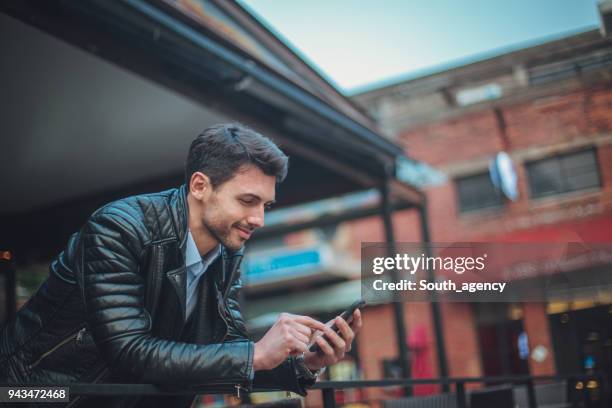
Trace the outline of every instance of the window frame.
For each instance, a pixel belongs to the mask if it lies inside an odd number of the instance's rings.
[[[528,185],[529,195],[529,199],[535,200],[546,199],[552,197],[556,197],[569,194],[574,194],[586,191],[593,191],[600,190],[603,186],[603,181],[601,175],[601,169],[599,161],[597,148],[593,145],[586,148],[568,151],[534,160],[527,161],[524,163],[526,179]],[[568,169],[563,168],[562,160],[586,152],[591,152],[593,159],[593,167],[597,180],[597,184],[593,186],[587,186],[572,189],[568,188],[567,177],[562,173]],[[557,161],[560,167],[561,176],[560,180],[562,184],[561,191],[542,193],[534,190],[535,180],[532,172],[533,166],[546,162],[552,162]]]
[[[505,209],[507,201],[501,191],[494,186],[491,180],[489,169],[486,170],[463,175],[459,177],[455,177],[453,181],[455,186],[455,192],[458,212],[460,215],[464,215],[481,212],[499,211]],[[473,179],[477,177],[482,177],[486,177],[492,188],[495,194],[495,197],[499,200],[498,203],[482,206],[470,208],[464,208],[462,200],[461,190],[460,186],[462,181],[469,179]]]

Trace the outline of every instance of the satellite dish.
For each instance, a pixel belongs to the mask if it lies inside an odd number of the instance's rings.
[[[508,154],[502,151],[497,154],[494,159],[491,160],[489,167],[491,180],[494,186],[498,189],[509,199],[513,201],[517,200],[518,196],[517,175],[512,160]]]

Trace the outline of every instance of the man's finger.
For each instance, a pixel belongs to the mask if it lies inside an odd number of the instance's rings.
[[[313,330],[309,327],[297,322],[298,321],[292,321],[292,326],[295,330],[309,338],[311,338],[312,334],[313,334]]]
[[[324,331],[326,328],[325,324],[312,318],[308,316],[296,316],[293,320],[296,322],[306,326],[314,330],[319,330]]]
[[[324,333],[334,348],[344,350],[346,346],[346,344],[344,340],[334,331],[331,328],[327,327]]]
[[[304,353],[308,351],[308,345],[300,341],[296,341],[294,349],[298,351],[298,353]]]
[[[356,334],[362,326],[362,320],[361,313],[359,309],[356,309],[353,315],[353,321],[351,325],[352,328],[354,333]]]
[[[294,331],[289,331],[290,337],[286,343],[286,344],[290,351],[290,354],[293,355],[308,351],[307,343],[304,342],[297,338]]]
[[[332,347],[326,340],[323,336],[319,336],[318,338],[317,336],[316,342],[325,355],[335,357],[335,351]]]
[[[305,344],[308,344],[310,341],[310,337],[302,333],[294,328],[292,328],[290,332],[297,340]]]
[[[348,323],[341,317],[336,318],[336,324],[340,331],[341,336],[345,342],[345,351],[348,351],[352,342],[354,338],[354,334]]]

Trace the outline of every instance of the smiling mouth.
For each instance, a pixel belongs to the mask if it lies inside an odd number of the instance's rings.
[[[242,238],[246,240],[247,239],[249,239],[252,233],[252,230],[247,230],[240,227],[234,227],[238,230],[241,237]]]

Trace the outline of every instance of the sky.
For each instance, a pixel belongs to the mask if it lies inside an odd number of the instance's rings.
[[[597,0],[337,0],[238,0],[241,4],[269,27],[342,92],[349,94],[384,84],[465,63],[566,35],[596,28],[599,24]]]

